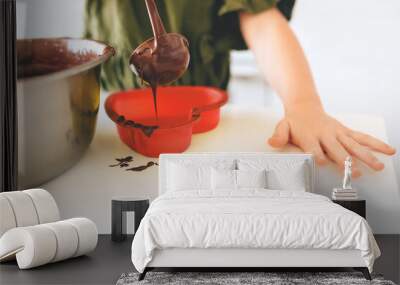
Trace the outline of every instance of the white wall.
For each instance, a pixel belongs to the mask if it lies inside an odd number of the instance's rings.
[[[84,8],[85,0],[17,0],[17,38],[58,37],[64,36],[69,37],[81,37],[84,27]]]

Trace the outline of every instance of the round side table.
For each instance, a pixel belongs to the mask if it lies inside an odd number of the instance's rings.
[[[126,212],[134,212],[134,220],[135,234],[140,223],[146,212],[149,206],[149,198],[131,197],[112,197],[112,222],[111,230],[112,234],[112,241],[121,241],[125,240],[127,236],[126,231]]]

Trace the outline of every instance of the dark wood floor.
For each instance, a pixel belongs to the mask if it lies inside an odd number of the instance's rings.
[[[96,250],[87,256],[83,256],[27,270],[19,270],[15,262],[4,263],[0,265],[0,285],[23,284],[93,284],[115,284],[121,274],[125,272],[130,272],[135,271],[130,259],[131,239],[118,243],[112,242],[110,235],[100,235]]]
[[[130,259],[130,254],[131,238],[121,243],[115,243],[110,240],[110,236],[103,235],[99,237],[99,242],[96,250],[89,255],[48,265],[33,269],[27,270],[19,270],[15,262],[9,262],[0,265],[0,285],[19,284],[115,284],[121,274],[125,272],[135,271]],[[385,278],[393,281],[398,284],[400,280],[400,235],[377,235],[376,239],[382,251],[382,256],[376,261],[375,268],[375,272],[384,274]]]

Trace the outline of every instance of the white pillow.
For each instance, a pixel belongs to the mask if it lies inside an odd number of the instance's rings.
[[[252,170],[250,171],[266,169],[267,171],[267,188],[275,190],[304,191],[309,188],[307,179],[306,179],[309,169],[308,169],[304,160],[284,159],[240,159],[238,162],[238,169],[241,170]]]
[[[211,168],[211,188],[214,190],[237,190],[243,188],[267,188],[267,178],[265,169],[261,170],[239,170],[219,169]]]
[[[243,188],[267,188],[267,171],[264,169],[260,170],[236,170],[236,175],[237,187],[238,189]]]
[[[211,189],[216,190],[220,189],[224,189],[235,190],[236,188],[236,170],[224,169],[220,169],[212,168],[211,171]]]
[[[276,170],[269,170],[267,173],[268,189],[278,190],[301,191],[306,191],[307,186],[304,167],[306,166],[304,164],[294,168],[286,171]]]
[[[193,190],[210,189],[211,185],[211,181],[210,176],[211,167],[203,166],[186,165],[180,164],[170,163],[168,171],[167,187],[168,191],[178,191]]]
[[[182,159],[178,159],[168,162],[166,172],[166,191],[174,191],[197,190],[211,190],[211,168],[222,169],[236,169],[236,160],[232,159],[214,159],[212,156],[199,159],[192,159],[188,158]]]

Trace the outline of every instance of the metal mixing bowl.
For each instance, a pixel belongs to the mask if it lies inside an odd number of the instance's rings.
[[[19,188],[35,187],[59,175],[74,165],[84,154],[91,142],[94,135],[99,104],[100,88],[99,80],[101,68],[101,64],[114,54],[114,49],[104,44],[92,40],[63,38],[52,38],[48,39],[25,39],[17,41],[18,76],[17,89],[18,115],[18,180]]]

